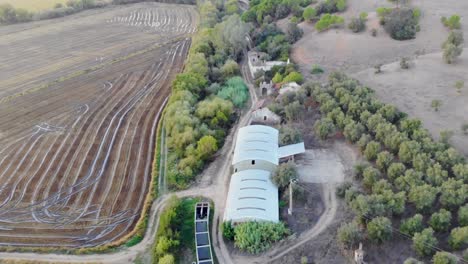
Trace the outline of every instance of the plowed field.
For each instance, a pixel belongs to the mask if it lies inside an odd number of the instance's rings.
[[[160,114],[170,92],[170,84],[175,74],[181,71],[190,43],[190,34],[196,30],[198,17],[194,8],[190,6],[155,4],[141,4],[89,12],[57,20],[4,27],[0,31],[0,246],[39,246],[88,247],[101,245],[117,240],[132,230],[141,213],[144,199],[150,187],[155,131]]]

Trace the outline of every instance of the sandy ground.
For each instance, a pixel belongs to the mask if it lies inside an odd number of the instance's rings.
[[[306,153],[296,160],[297,168],[300,180],[304,182],[313,183],[339,183],[344,181],[344,168],[342,163],[337,154],[327,149],[311,149],[306,151]]]
[[[437,53],[421,56],[414,61],[410,69],[406,70],[401,69],[398,62],[382,66],[383,74],[375,74],[373,69],[369,69],[352,75],[368,86],[376,90],[377,96],[387,103],[394,104],[401,110],[407,113],[412,117],[420,118],[424,124],[437,139],[441,130],[451,130],[456,133],[452,139],[452,144],[466,155],[468,155],[468,136],[464,135],[461,130],[461,125],[468,123],[468,85],[463,88],[461,94],[458,94],[454,85],[456,81],[461,80],[468,84],[468,49],[465,50],[458,62],[453,65],[448,65],[443,62],[441,58],[443,54]],[[431,108],[431,102],[435,99],[442,100],[442,105],[438,113]]]
[[[357,72],[376,65],[390,63],[406,56],[412,57],[417,53],[433,53],[441,50],[441,44],[447,37],[448,31],[440,22],[441,16],[449,16],[456,13],[462,17],[463,30],[466,37],[468,33],[468,26],[466,18],[468,18],[468,2],[455,0],[440,1],[436,0],[411,0],[409,5],[421,8],[422,16],[420,20],[421,31],[417,33],[416,39],[404,41],[399,41],[391,39],[379,24],[375,11],[379,7],[393,5],[385,0],[348,0],[349,8],[341,15],[345,17],[346,28],[334,29],[319,33],[313,28],[313,24],[304,22],[299,25],[304,31],[304,37],[294,45],[292,58],[299,63],[303,71],[308,73],[312,64],[318,64],[324,67],[327,71],[342,70],[349,72]],[[356,16],[365,11],[369,14],[366,31],[358,34],[352,32],[347,27],[351,17]],[[370,33],[371,28],[378,28],[378,37],[372,37]]]

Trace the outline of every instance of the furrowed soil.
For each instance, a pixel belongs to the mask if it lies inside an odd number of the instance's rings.
[[[170,84],[175,75],[181,71],[191,42],[191,34],[196,31],[198,17],[194,7],[190,6],[149,3],[87,11],[70,17],[0,28],[0,172],[0,246],[85,247],[97,246],[113,242],[129,233],[139,219],[145,198],[150,188],[151,172],[156,127],[162,108],[170,93]]]

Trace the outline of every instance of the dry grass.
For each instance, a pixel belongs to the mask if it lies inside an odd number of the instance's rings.
[[[29,11],[41,11],[41,10],[53,8],[55,4],[60,3],[64,4],[68,1],[66,0],[0,0],[0,4],[8,3],[17,8],[23,8]]]

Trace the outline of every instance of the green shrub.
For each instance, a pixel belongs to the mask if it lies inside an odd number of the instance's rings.
[[[223,237],[227,239],[228,240],[234,240],[235,233],[234,231],[234,227],[232,225],[231,221],[226,221],[222,223],[222,227]]]
[[[452,249],[457,250],[462,248],[466,248],[468,245],[468,226],[464,226],[466,227],[459,227],[452,229],[449,239],[449,243],[452,248]]]
[[[446,63],[451,64],[455,62],[456,58],[457,58],[462,54],[463,50],[463,45],[464,41],[463,32],[459,31],[451,31],[446,41],[442,44],[443,52],[443,58]]]
[[[315,64],[316,65],[313,65],[311,70],[311,74],[320,74],[324,73],[323,67],[322,69],[319,65]]]
[[[392,227],[391,222],[388,218],[384,217],[377,217],[373,219],[367,224],[367,231],[370,239],[376,242],[381,243],[388,240],[392,237]]]
[[[315,122],[314,129],[315,133],[320,139],[325,140],[332,136],[334,133],[335,135],[336,128],[333,122],[330,118],[323,118]]]
[[[450,16],[449,18],[443,17],[442,16],[441,21],[443,24],[445,26],[452,30],[457,29],[461,29],[460,16],[455,14],[455,15]]]
[[[427,228],[420,232],[414,234],[412,241],[413,239],[413,247],[416,252],[421,256],[426,256],[431,255],[434,251],[434,247],[436,247],[438,243],[437,239],[434,236],[434,232],[431,228]]]
[[[335,15],[325,14],[320,19],[315,25],[315,28],[319,31],[323,31],[333,27],[336,27],[341,25],[344,24],[344,18]]]
[[[351,20],[349,24],[348,23],[348,28],[354,32],[355,33],[357,33],[365,30],[366,25],[364,20],[362,18],[358,18],[354,17],[355,18],[351,18]]]
[[[452,216],[450,212],[444,209],[440,209],[439,212],[433,213],[429,221],[429,225],[433,228],[433,230],[441,232],[442,231],[447,231],[451,223]]]
[[[236,247],[244,251],[246,251],[252,254],[257,254],[270,248],[273,243],[280,240],[289,234],[289,230],[285,227],[284,223],[260,222],[246,222],[238,224],[235,228],[235,243],[234,243]]]
[[[406,40],[414,38],[418,29],[418,19],[413,15],[413,10],[409,9],[393,9],[392,11],[384,16],[384,27],[388,34],[389,33],[391,37],[397,40]]]
[[[465,227],[463,226],[468,226],[468,204],[465,204],[465,205],[459,208],[458,213],[458,221],[460,226]]]
[[[447,252],[444,252],[440,251],[436,253],[433,258],[432,261],[434,264],[457,264],[457,257]]]
[[[415,233],[420,232],[424,229],[423,218],[424,217],[420,214],[415,214],[413,217],[403,220],[400,226],[400,231],[403,233],[412,237]]]
[[[341,225],[338,229],[337,234],[338,241],[346,248],[350,249],[357,245],[363,238],[362,230],[361,229],[357,221],[356,220],[349,223],[345,223]]]
[[[304,20],[309,21],[310,21],[316,18],[317,14],[316,8],[315,10],[313,7],[308,7],[304,9],[303,16]]]

